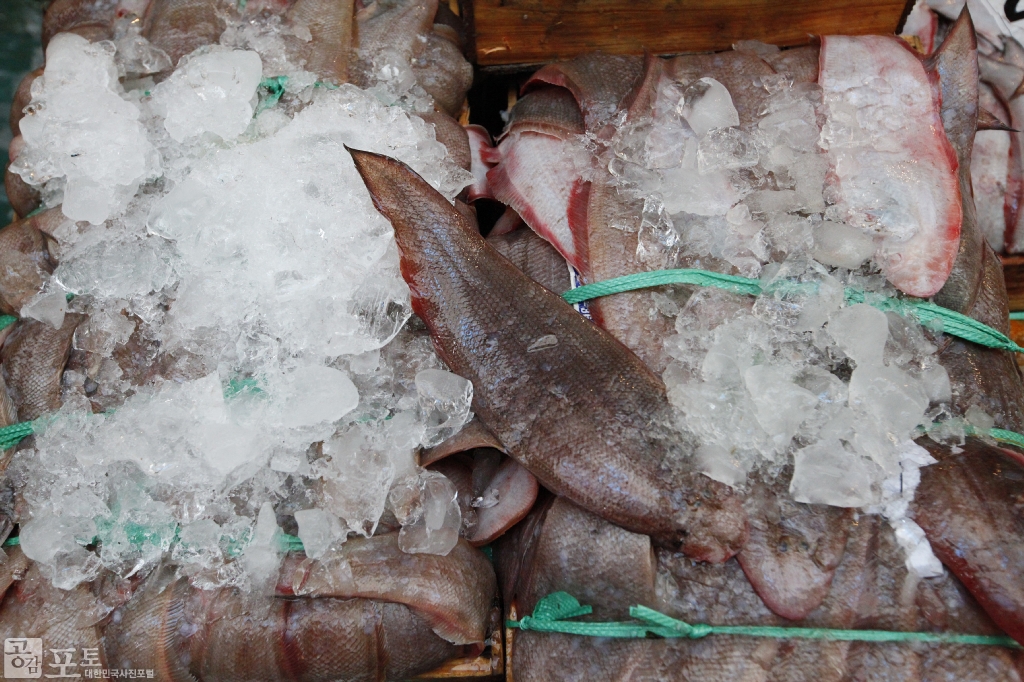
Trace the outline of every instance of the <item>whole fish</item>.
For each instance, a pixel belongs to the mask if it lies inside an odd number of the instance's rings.
[[[765,606],[734,559],[718,565],[696,562],[661,548],[653,555],[643,536],[619,538],[612,549],[596,553],[594,539],[625,532],[561,500],[540,507],[495,548],[497,564],[507,603],[514,604],[517,616],[528,615],[538,600],[554,591],[566,591],[593,607],[596,620],[625,620],[630,604],[644,604],[689,623],[860,629],[923,630],[997,635],[999,630],[952,575],[920,580],[909,574],[892,531],[876,517],[866,516],[851,526],[846,551],[825,599],[799,622],[785,621]],[[515,630],[510,646],[510,667],[517,680],[690,680],[790,682],[873,680],[1020,680],[1021,653],[997,647],[785,640],[712,635],[702,639],[615,639]]]
[[[348,64],[352,47],[352,29],[354,18],[354,0],[296,0],[287,12],[286,17],[293,27],[304,27],[309,33],[310,39],[296,50],[303,59],[305,68],[314,73],[322,80],[338,85],[348,81]]]
[[[474,225],[404,164],[382,156],[354,150],[350,151],[379,211],[393,223],[400,252],[402,272],[412,291],[414,312],[428,325],[436,350],[449,367],[474,384],[473,410],[504,447],[545,486],[625,528],[652,535],[656,541],[705,559],[721,561],[736,553],[746,536],[746,522],[738,499],[729,488],[688,469],[684,458],[674,470],[666,458],[670,445],[660,424],[669,409],[663,384],[624,346],[577,314],[564,301],[522,273],[485,242]]]
[[[325,564],[292,556],[282,566],[280,586],[289,597],[260,596],[233,588],[203,591],[192,587],[169,567],[157,569],[139,585],[106,576],[68,592],[60,591],[16,546],[0,569],[0,586],[7,591],[0,605],[0,632],[6,637],[42,637],[55,648],[89,649],[102,667],[153,670],[159,680],[230,682],[237,680],[402,680],[433,668],[459,654],[478,651],[485,637],[495,588],[494,573],[484,556],[463,543],[447,557],[403,554],[391,535],[358,540],[341,561]],[[301,598],[290,592],[299,568],[307,591]],[[336,592],[339,597],[313,596],[313,592]],[[376,599],[362,598],[355,593],[376,592]],[[451,638],[465,640],[472,646],[460,647]]]

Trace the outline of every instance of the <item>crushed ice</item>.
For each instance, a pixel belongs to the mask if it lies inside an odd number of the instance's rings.
[[[22,122],[27,147],[14,168],[68,218],[57,231],[61,264],[46,287],[20,313],[59,326],[67,310],[86,313],[64,381],[64,406],[35,438],[35,449],[19,452],[10,468],[24,500],[22,546],[65,590],[95,577],[103,567],[127,575],[152,565],[167,552],[199,586],[238,585],[262,590],[276,573],[285,532],[299,535],[310,557],[324,557],[351,533],[370,535],[382,524],[401,529],[400,544],[405,551],[445,554],[455,545],[462,522],[451,481],[415,466],[414,452],[456,433],[470,417],[471,383],[444,370],[422,328],[409,329],[410,305],[389,223],[376,212],[344,146],[376,151],[405,161],[450,200],[472,179],[450,161],[430,126],[405,111],[423,107],[421,90],[400,98],[393,81],[367,92],[354,86],[324,87],[290,62],[274,23],[229,26],[220,45],[198,49],[157,85],[145,75],[166,67],[165,58],[129,25],[119,27],[117,42],[90,43],[75,35],[57,35],[48,45],[45,75],[34,83],[31,111]],[[285,75],[283,99],[265,102],[262,78]]]
[[[727,88],[711,78],[681,83],[661,77],[652,120],[622,121],[602,158],[620,192],[643,203],[636,257],[649,268],[693,267],[759,278],[764,292],[757,300],[708,287],[671,298],[659,294],[650,314],[675,317],[677,334],[665,340],[672,360],[663,375],[680,428],[695,435],[699,445],[693,456],[700,471],[718,481],[742,489],[751,473],[786,477],[796,501],[859,508],[882,514],[892,523],[911,569],[925,577],[942,571],[920,529],[905,514],[923,467],[934,461],[913,440],[950,401],[950,383],[929,334],[915,322],[864,304],[846,305],[843,288],[854,287],[879,296],[897,295],[873,260],[879,245],[861,226],[842,222],[846,213],[827,203],[828,145],[836,140],[838,122],[828,122],[820,87],[777,74],[758,79],[767,96],[754,121],[742,126]],[[899,197],[889,197],[892,212],[899,214]]]

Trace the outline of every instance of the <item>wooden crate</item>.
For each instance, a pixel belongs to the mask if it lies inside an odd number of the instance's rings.
[[[627,0],[463,0],[462,7],[475,38],[474,52],[479,66],[545,63],[565,59],[590,51],[641,55],[645,50],[659,54],[723,50],[740,40],[758,40],[782,46],[806,44],[810,35],[837,34],[893,34],[913,4],[913,0],[789,0],[656,0],[644,3]]]

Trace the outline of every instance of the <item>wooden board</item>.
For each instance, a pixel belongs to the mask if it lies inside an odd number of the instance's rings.
[[[657,0],[646,2],[623,0],[463,0],[464,12],[475,35],[476,62],[482,66],[541,63],[567,59],[591,51],[640,55],[646,50],[660,54],[722,50],[741,40],[758,40],[782,46],[806,44],[810,35],[837,34],[891,34],[896,30],[909,6],[906,0],[789,0]]]

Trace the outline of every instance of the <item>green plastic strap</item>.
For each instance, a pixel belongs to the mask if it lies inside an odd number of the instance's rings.
[[[1009,320],[1019,321],[1024,320],[1024,311],[1009,312]]]
[[[925,325],[941,323],[943,332],[988,347],[1024,353],[1024,349],[1000,332],[969,317],[923,300],[890,298],[870,295],[858,289],[848,288],[844,291],[847,304],[867,303],[883,311],[893,311],[905,316],[912,315]],[[676,269],[637,273],[582,286],[562,294],[563,299],[572,304],[608,295],[669,284],[686,284],[700,286],[712,286],[742,294],[757,296],[763,293],[759,280],[695,269]]]
[[[10,315],[2,315],[0,318],[0,331],[10,326],[16,322],[18,318],[14,316]]]
[[[599,637],[626,638],[643,638],[650,637],[699,639],[711,635],[723,635],[786,639],[810,639],[840,641],[894,642],[919,642],[995,646],[1021,648],[1017,642],[1008,636],[994,636],[945,633],[779,627],[773,626],[716,626],[704,624],[692,624],[676,619],[644,606],[630,607],[630,614],[637,622],[589,622],[571,621],[566,619],[592,613],[591,607],[582,605],[567,592],[556,592],[540,600],[532,616],[526,616],[518,621],[507,621],[508,627],[541,632],[552,632]]]
[[[30,435],[34,432],[34,422],[21,422],[6,427],[0,428],[0,450],[5,450],[15,446],[24,438]]]

